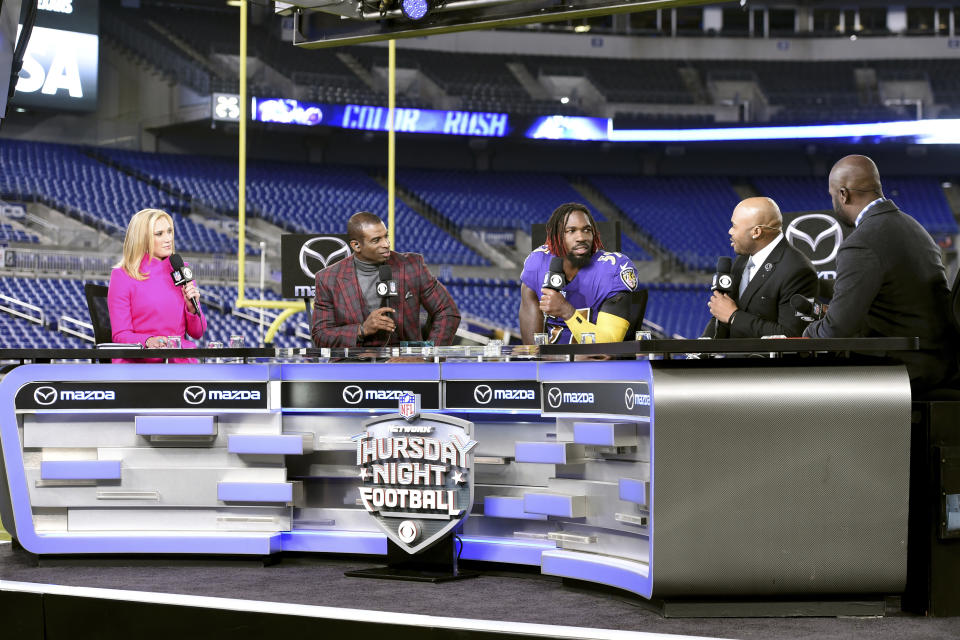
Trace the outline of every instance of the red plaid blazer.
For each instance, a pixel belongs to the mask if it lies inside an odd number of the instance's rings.
[[[358,284],[354,259],[350,256],[316,273],[316,294],[312,319],[312,338],[316,347],[382,346],[386,344],[397,344],[401,341],[420,341],[420,306],[426,310],[432,323],[429,339],[436,345],[451,345],[460,321],[459,310],[446,288],[430,273],[420,254],[391,252],[386,264],[390,266],[400,294],[399,298],[391,302],[397,327],[390,336],[384,330],[367,337],[358,346],[357,337],[359,326],[374,309],[367,309]]]

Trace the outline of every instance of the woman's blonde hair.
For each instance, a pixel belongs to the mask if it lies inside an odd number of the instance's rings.
[[[147,208],[137,212],[131,219],[127,227],[123,245],[123,252],[121,262],[115,266],[122,268],[128,275],[138,280],[145,280],[148,276],[139,270],[144,255],[150,251],[154,227],[157,220],[166,219],[173,227],[173,218],[163,210]]]

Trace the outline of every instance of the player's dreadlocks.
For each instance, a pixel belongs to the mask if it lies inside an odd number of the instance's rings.
[[[594,233],[593,242],[591,253],[595,252],[604,248],[599,232],[594,219],[589,210],[585,205],[577,203],[567,203],[559,206],[551,215],[546,225],[546,243],[551,255],[562,257],[566,256],[567,252],[564,241],[564,234],[568,218],[571,213],[577,211],[584,213],[588,220]]]

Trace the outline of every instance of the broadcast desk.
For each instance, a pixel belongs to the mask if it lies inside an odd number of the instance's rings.
[[[915,349],[915,340],[728,341],[666,341],[542,348],[494,347],[426,350],[426,363],[337,361],[328,350],[196,350],[197,357],[246,357],[247,363],[185,364],[29,363],[9,366],[0,383],[0,417],[5,483],[0,510],[4,527],[32,554],[272,554],[289,551],[377,556],[386,553],[387,538],[359,503],[354,437],[370,417],[397,412],[396,391],[419,393],[423,413],[449,414],[474,423],[473,508],[463,527],[461,559],[532,566],[547,574],[618,587],[649,599],[902,593],[905,582],[911,397],[903,366],[820,357],[826,352]],[[773,355],[803,351],[806,356],[705,359],[652,359],[634,357],[640,351],[667,357],[708,350]],[[103,358],[103,351],[0,351],[0,359]],[[624,359],[570,361],[571,355],[605,352]]]

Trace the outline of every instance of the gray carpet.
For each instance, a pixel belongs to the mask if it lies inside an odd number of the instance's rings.
[[[36,566],[32,557],[5,544],[0,545],[0,579],[17,581],[247,599],[326,606],[442,615],[446,616],[730,638],[759,639],[825,639],[942,640],[960,637],[960,618],[928,618],[906,615],[864,618],[809,618],[667,619],[654,612],[645,601],[627,593],[566,586],[560,580],[535,574],[505,570],[486,573],[477,578],[437,585],[344,577],[344,570],[378,566],[382,563],[346,558],[287,556],[275,565],[263,566],[252,561],[205,561],[161,559],[93,559],[45,560]],[[430,603],[432,611],[424,611],[424,603]]]

